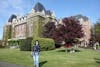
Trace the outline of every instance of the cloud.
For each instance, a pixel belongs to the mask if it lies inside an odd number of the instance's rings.
[[[21,14],[22,15],[26,13],[24,12],[28,9],[26,8],[30,8],[30,2],[26,2],[27,0],[0,0],[0,25],[1,23],[0,28],[0,40],[2,38],[3,32],[3,27],[4,25],[8,20],[11,14]],[[28,0],[29,1],[31,0]],[[26,10],[25,11],[25,9],[26,9]]]
[[[1,23],[0,28],[0,40],[2,38],[3,32],[3,27],[8,20],[11,15],[13,14],[20,15],[24,15],[28,13],[33,7],[34,3],[34,0],[0,0],[0,25]]]
[[[24,14],[24,12],[23,1],[21,0],[1,0],[0,3],[0,13],[4,14],[9,13],[7,14],[11,13],[9,14],[13,13],[20,14]]]

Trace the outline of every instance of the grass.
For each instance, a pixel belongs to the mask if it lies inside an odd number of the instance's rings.
[[[40,54],[40,67],[81,67],[79,66],[84,67],[100,67],[100,52],[94,51],[95,50],[85,49],[80,49],[79,48],[80,52],[70,53],[65,53],[64,48],[59,48],[61,49],[58,49],[50,51],[42,51]],[[29,67],[33,67],[33,58],[31,56],[31,52],[27,51],[20,51],[17,49],[0,49],[0,61],[5,61],[11,63],[22,65]]]

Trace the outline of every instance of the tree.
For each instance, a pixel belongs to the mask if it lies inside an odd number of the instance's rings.
[[[43,33],[43,37],[47,38],[51,38],[52,36],[52,34],[55,28],[55,22],[48,22],[48,23],[44,25]]]
[[[62,43],[63,41],[67,44],[64,45],[69,46],[69,44],[72,45],[73,41],[74,43],[76,39],[79,38],[83,37],[84,35],[82,29],[82,24],[81,26],[78,20],[77,20],[73,17],[67,17],[69,18],[64,18],[62,21],[63,24],[59,24],[55,30],[53,30],[52,37],[55,41],[55,42],[59,42]]]
[[[95,35],[96,41],[97,39],[100,43],[100,19],[98,19],[98,20],[94,26],[95,31]]]

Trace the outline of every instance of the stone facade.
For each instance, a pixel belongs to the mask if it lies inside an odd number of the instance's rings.
[[[3,40],[8,40],[6,41],[14,40],[23,39],[37,37],[42,37],[42,30],[44,25],[50,21],[56,21],[55,15],[54,12],[50,11],[51,10],[46,10],[42,4],[40,3],[36,3],[35,7],[30,11],[27,15],[21,16],[12,15],[9,19],[5,26],[4,27],[4,31]],[[10,26],[11,28],[11,29],[6,27]],[[8,30],[11,32],[7,32],[7,28]],[[8,38],[7,36],[12,36]]]
[[[4,27],[3,38],[4,41],[17,40],[22,39],[33,38],[38,37],[42,37],[42,31],[44,30],[42,30],[45,24],[51,21],[52,23],[52,21],[55,22],[55,25],[60,24],[58,23],[62,24],[62,19],[61,19],[58,21],[56,20],[55,13],[49,10],[46,10],[42,4],[41,3],[37,3],[34,7],[27,15],[21,16],[11,15],[11,16],[8,21],[5,25]],[[89,18],[86,17],[81,15],[75,15],[77,16],[72,16],[75,17],[78,21],[79,19],[81,26],[82,24],[83,29],[82,27],[84,34],[85,34],[83,38],[79,39],[82,40],[86,41],[88,42],[91,36],[91,24]]]
[[[75,15],[77,16],[73,16],[78,20],[79,20],[80,24],[82,25],[82,29],[84,34],[84,37],[79,40],[84,41],[88,43],[89,43],[89,41],[91,37],[91,23],[88,17],[80,15]]]

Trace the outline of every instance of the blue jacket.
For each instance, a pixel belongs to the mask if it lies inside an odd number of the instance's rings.
[[[35,45],[32,47],[32,51],[35,52],[40,52],[40,46],[39,45]]]

